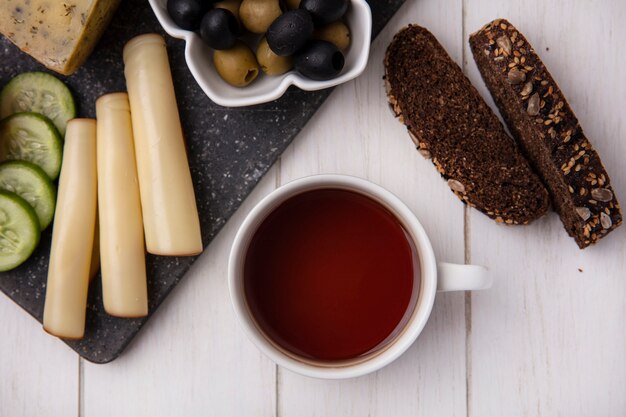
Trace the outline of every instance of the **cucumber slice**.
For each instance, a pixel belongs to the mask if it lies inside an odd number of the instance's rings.
[[[25,200],[13,193],[4,191],[0,191],[0,271],[5,271],[13,269],[23,263],[32,253],[39,242],[40,236],[39,224],[36,213]]]
[[[62,142],[58,132],[48,118],[36,113],[17,113],[0,121],[0,161],[13,160],[23,160],[34,163],[44,170],[49,177],[53,180],[58,177],[62,160]]]
[[[48,73],[40,72],[26,72],[15,77],[8,82],[0,93],[0,118],[4,118],[12,114],[20,112],[36,112],[48,117],[54,124],[60,133],[64,137],[67,121],[76,117],[76,108],[73,96],[67,86],[61,81]]]
[[[29,203],[36,213],[38,218],[41,230],[44,230],[51,222],[54,215],[56,195],[56,190],[50,179],[43,170],[36,165],[29,162],[21,161],[10,161],[0,164],[0,190],[12,192],[16,194]]]

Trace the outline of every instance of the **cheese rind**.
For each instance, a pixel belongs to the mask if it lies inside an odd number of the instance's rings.
[[[53,229],[43,321],[44,330],[56,336],[75,339],[82,338],[84,333],[89,276],[96,218],[97,192],[96,155],[96,124],[94,119],[73,119],[68,123],[65,139],[63,162],[59,182],[57,202]]]
[[[127,43],[123,50],[127,88],[130,101],[140,193],[147,250],[152,254],[179,256],[200,254],[203,250],[197,208],[179,116],[165,43],[162,36],[155,34],[147,34],[136,37]]]
[[[148,306],[144,239],[142,218],[129,103],[127,93],[113,93],[101,97],[96,101],[97,133],[98,202],[99,208],[101,270],[104,308],[108,314],[120,317],[141,317],[148,314]]]
[[[50,69],[66,75],[73,73],[89,56],[107,26],[121,0],[79,0],[63,1],[41,0],[17,0],[15,1],[0,1],[0,32],[21,49]]]

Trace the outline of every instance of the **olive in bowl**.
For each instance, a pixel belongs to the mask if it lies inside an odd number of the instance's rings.
[[[280,56],[289,56],[293,54],[303,46],[311,36],[314,29],[313,22],[310,15],[306,10],[298,9],[286,12],[274,21],[270,26],[266,34],[268,45],[274,53]]]
[[[350,30],[346,24],[341,21],[337,21],[325,26],[315,29],[312,35],[313,39],[324,40],[332,43],[344,52],[350,46],[351,38]]]
[[[240,22],[239,11],[241,3],[241,0],[223,0],[215,3],[213,7],[225,9],[231,12],[235,17]]]
[[[337,76],[344,67],[345,57],[337,47],[330,42],[318,40],[310,41],[302,50],[299,50],[295,57],[295,69],[304,76],[313,80],[328,80]]]
[[[197,29],[204,15],[211,7],[213,2],[208,0],[167,0],[167,11],[174,22],[183,29],[189,30],[193,30]]]
[[[273,76],[281,75],[287,72],[293,68],[293,56],[284,57],[277,55],[270,49],[266,37],[262,38],[257,47],[256,55],[257,61],[265,74]]]
[[[253,52],[244,42],[237,40],[232,48],[224,50],[215,50],[213,57],[213,61],[215,69],[222,79],[231,85],[237,87],[245,87],[257,78],[259,71],[259,67]]]
[[[311,15],[316,26],[323,26],[338,20],[346,13],[349,5],[349,0],[302,0],[300,4],[300,8],[308,11]]]
[[[239,24],[235,16],[229,10],[222,8],[216,8],[207,12],[202,19],[200,26],[200,35],[207,45],[214,49],[221,50],[231,48],[235,43],[240,32]]]
[[[239,9],[239,15],[241,22],[246,29],[251,32],[257,34],[262,34],[266,32],[270,26],[282,13],[279,0],[243,0]]]

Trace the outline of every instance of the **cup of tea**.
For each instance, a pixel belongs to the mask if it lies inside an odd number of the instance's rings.
[[[361,376],[384,367],[405,352],[418,337],[430,316],[437,291],[485,290],[493,281],[483,266],[449,264],[436,261],[430,240],[416,217],[404,203],[389,191],[369,181],[345,175],[316,175],[291,182],[273,191],[254,207],[243,222],[236,236],[230,253],[228,277],[230,294],[235,314],[244,331],[263,353],[279,365],[306,376],[333,379]]]

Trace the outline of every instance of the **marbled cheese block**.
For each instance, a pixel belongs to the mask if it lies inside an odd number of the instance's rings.
[[[21,49],[50,69],[65,75],[71,74],[87,59],[110,20],[121,0],[3,0],[0,3],[0,32]]]

